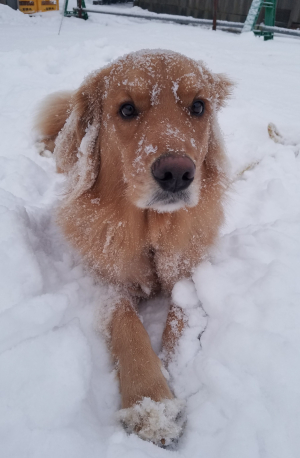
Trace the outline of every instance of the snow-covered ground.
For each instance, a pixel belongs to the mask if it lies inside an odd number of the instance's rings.
[[[266,42],[249,34],[242,36],[203,28],[92,14],[87,22],[65,17],[60,36],[58,32],[61,17],[57,11],[29,18],[0,4],[0,323],[0,458],[119,458],[201,457],[213,458],[298,458],[300,451],[300,153],[300,40],[282,37]],[[186,307],[189,315],[189,325],[180,344],[176,361],[170,368],[172,388],[177,396],[187,400],[187,425],[176,451],[164,450],[125,433],[115,416],[120,401],[116,378],[103,338],[97,332],[97,310],[108,294],[107,289],[95,282],[63,239],[54,221],[53,210],[61,195],[63,177],[56,175],[53,159],[39,156],[30,127],[35,107],[44,96],[56,90],[77,88],[87,74],[121,55],[142,48],[162,48],[175,50],[193,58],[204,60],[213,71],[227,73],[237,84],[234,96],[220,116],[232,169],[232,184],[227,203],[227,222],[217,247],[212,252],[211,260],[199,265],[192,280],[185,280],[176,285],[173,298]],[[142,312],[144,323],[158,352],[167,306],[162,299],[144,304]],[[274,143],[267,135],[267,124],[273,121],[286,138],[285,144]]]

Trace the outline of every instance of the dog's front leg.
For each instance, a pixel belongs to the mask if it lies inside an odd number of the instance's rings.
[[[135,310],[128,299],[124,299],[118,305],[113,315],[111,327],[111,347],[114,358],[118,365],[120,384],[120,388],[122,399],[122,408],[127,408],[132,406],[143,399],[144,397],[148,397],[155,401],[160,401],[163,399],[172,399],[173,396],[161,371],[161,362],[151,347],[150,339]]]
[[[179,437],[183,425],[177,420],[184,404],[173,397],[162,371],[162,363],[152,349],[149,337],[129,299],[123,299],[117,305],[112,318],[111,327],[111,348],[113,356],[118,365],[119,376],[122,401],[122,409],[119,414],[128,431],[135,432],[142,438],[160,445],[167,445]]]
[[[181,336],[186,325],[186,317],[184,312],[181,307],[171,304],[170,310],[169,310],[167,318],[166,325],[163,332],[162,341],[163,359],[167,365],[172,358],[175,352],[178,341]]]

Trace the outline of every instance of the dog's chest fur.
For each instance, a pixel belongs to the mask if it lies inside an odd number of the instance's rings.
[[[151,210],[143,211],[134,207],[128,209],[126,204],[118,206],[118,211],[109,205],[104,205],[89,192],[64,206],[59,212],[64,231],[92,268],[99,276],[115,284],[133,289],[137,296],[146,296],[161,290],[169,293],[178,279],[188,276],[193,268],[203,256],[205,249],[211,238],[215,238],[215,230],[211,230],[208,220],[221,218],[220,207],[217,212],[201,211],[201,204],[194,208],[171,213],[159,213]],[[217,209],[216,205],[211,205],[210,209]]]

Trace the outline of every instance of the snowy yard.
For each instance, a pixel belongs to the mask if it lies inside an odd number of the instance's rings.
[[[245,458],[298,458],[300,451],[300,84],[300,40],[282,37],[266,42],[249,34],[242,36],[203,28],[92,14],[88,21],[65,17],[60,36],[58,32],[61,16],[57,13],[47,13],[31,18],[0,5],[0,397],[0,458],[7,458],[158,458],[162,457]],[[116,377],[103,338],[97,331],[97,310],[108,294],[107,288],[96,283],[64,240],[55,224],[53,211],[61,197],[63,178],[55,173],[54,160],[38,155],[31,129],[33,114],[38,102],[52,91],[77,88],[87,74],[126,53],[144,48],[170,49],[204,61],[212,71],[225,73],[237,83],[232,99],[219,116],[231,165],[232,182],[226,209],[227,221],[218,244],[211,253],[211,259],[198,266],[193,278],[176,285],[174,295],[188,310],[189,324],[180,344],[177,358],[170,368],[171,386],[177,396],[187,400],[187,425],[176,451],[163,450],[134,436],[128,436],[115,417],[120,401]],[[144,304],[142,314],[144,323],[158,352],[166,311],[164,299]],[[285,138],[284,144],[274,143],[267,134],[268,122],[274,122]]]

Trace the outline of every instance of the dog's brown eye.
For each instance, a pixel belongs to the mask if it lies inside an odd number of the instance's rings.
[[[137,112],[135,107],[133,104],[125,103],[127,104],[123,104],[120,109],[120,113],[123,118],[131,118],[137,115]]]
[[[204,112],[205,105],[203,101],[199,100],[195,100],[197,101],[194,101],[191,107],[191,114],[198,116],[201,116]]]

